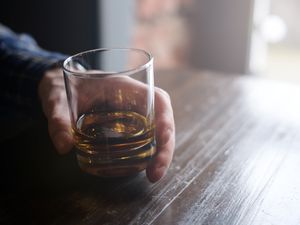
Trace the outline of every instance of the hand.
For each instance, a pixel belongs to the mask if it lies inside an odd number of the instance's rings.
[[[63,154],[68,153],[71,149],[73,145],[73,141],[71,133],[71,125],[65,88],[62,70],[58,68],[47,71],[40,83],[38,92],[42,103],[43,110],[48,120],[48,124],[49,134],[59,154]],[[171,162],[175,144],[175,128],[172,108],[170,98],[166,92],[159,88],[155,88],[156,137],[157,143],[157,155],[146,170],[147,177],[151,182],[155,182],[162,178],[166,172]]]

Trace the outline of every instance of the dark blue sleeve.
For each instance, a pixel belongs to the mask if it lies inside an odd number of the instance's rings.
[[[44,50],[38,46],[35,40],[27,34],[16,34],[8,28],[0,24],[0,93],[1,107],[8,108],[10,110],[17,111],[28,114],[35,113],[36,109],[39,108],[39,103],[37,91],[39,82],[46,70],[55,67],[60,66],[61,62],[68,56],[59,53],[51,52]]]

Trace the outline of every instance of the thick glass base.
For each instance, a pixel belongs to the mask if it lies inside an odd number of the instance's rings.
[[[120,177],[129,176],[140,172],[146,169],[150,161],[153,157],[156,151],[156,147],[155,147],[154,143],[150,143],[142,149],[138,149],[137,154],[133,154],[131,152],[130,156],[124,157],[126,156],[118,157],[111,157],[115,155],[108,155],[104,158],[102,153],[100,158],[99,155],[92,155],[85,153],[80,150],[77,150],[77,157],[80,168],[85,172],[94,175],[104,177]]]

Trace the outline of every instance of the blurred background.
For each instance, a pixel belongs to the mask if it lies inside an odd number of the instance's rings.
[[[151,52],[155,58],[155,68],[160,70],[184,68],[192,68],[219,71],[227,73],[248,74],[295,82],[300,82],[300,31],[298,27],[300,4],[299,0],[225,0],[221,1],[211,0],[131,0],[57,1],[59,0],[45,1],[30,0],[24,1],[11,0],[0,2],[0,22],[10,27],[17,32],[24,32],[32,34],[43,48],[68,54],[72,54],[89,49],[103,47],[136,47],[145,49]]]

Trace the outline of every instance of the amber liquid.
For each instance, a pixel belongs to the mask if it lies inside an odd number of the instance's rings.
[[[118,111],[114,112],[93,112],[82,115],[77,121],[76,126],[73,130],[74,134],[75,144],[77,148],[77,156],[81,169],[88,173],[100,176],[127,176],[144,170],[155,152],[155,147],[154,128],[153,124],[149,124],[148,120],[143,116],[135,112],[127,111]]]

